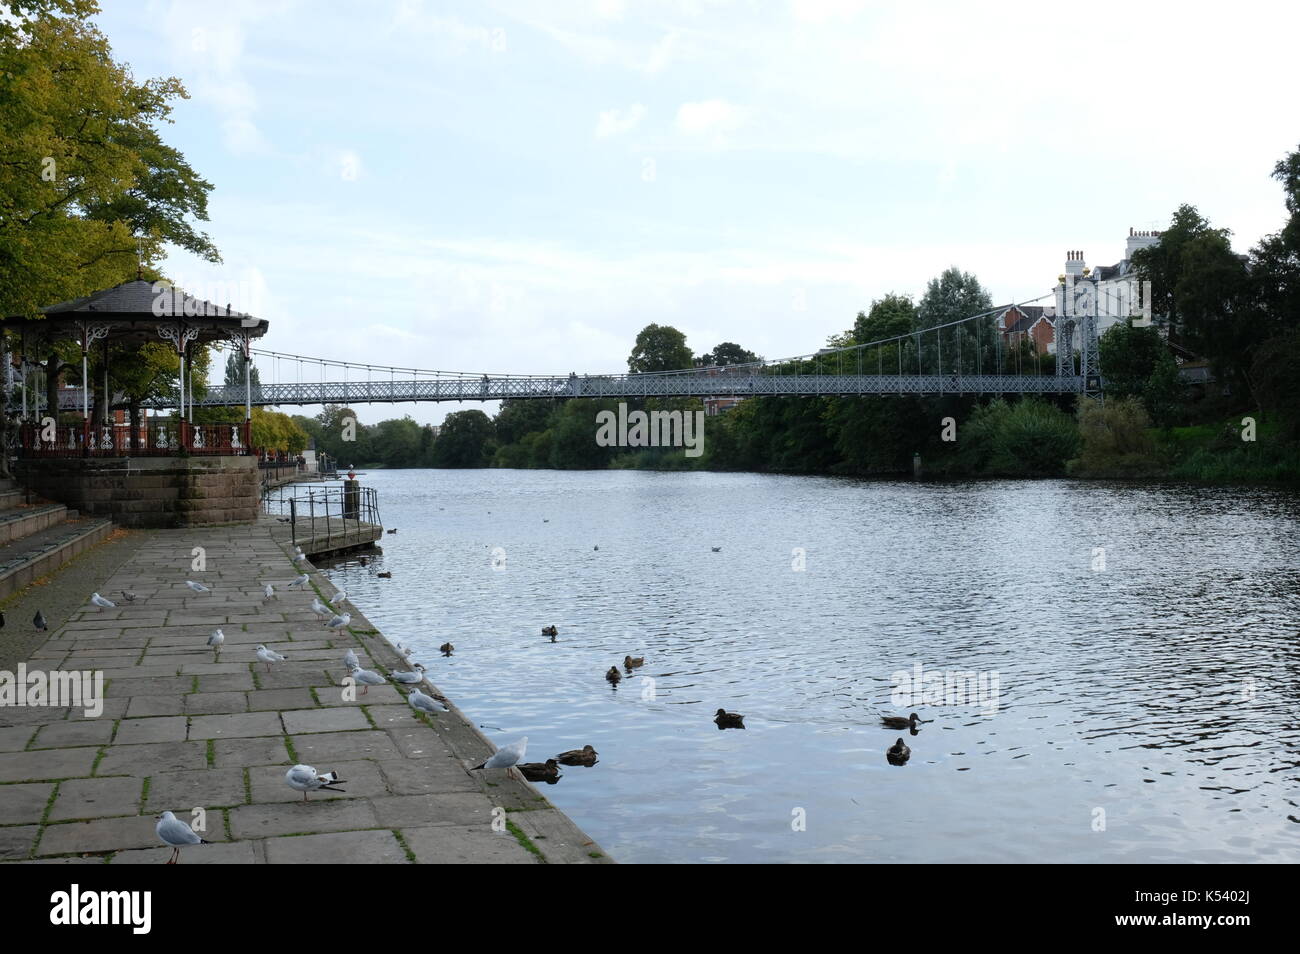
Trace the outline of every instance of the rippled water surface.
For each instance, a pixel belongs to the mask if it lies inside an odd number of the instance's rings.
[[[1037,482],[924,485],[755,475],[486,470],[373,472],[362,479],[378,491],[388,534],[377,566],[342,563],[328,572],[390,639],[414,643],[434,682],[499,744],[527,734],[531,761],[589,743],[601,753],[595,768],[569,768],[547,795],[619,861],[1085,861],[1300,861],[1300,526],[1300,496],[1277,491]],[[996,706],[913,705],[928,721],[915,736],[878,726],[879,712],[895,713],[892,676],[922,670],[978,672],[997,682]],[[628,654],[646,657],[645,667],[612,691],[602,674]],[[745,713],[746,731],[719,731],[710,720],[719,706]],[[905,767],[888,765],[884,752],[903,733],[913,752]],[[539,634],[551,622],[561,631],[554,645]],[[457,648],[450,660],[435,651],[447,639]],[[492,569],[494,547],[505,549],[504,567]],[[796,547],[806,552],[806,570],[795,571]]]

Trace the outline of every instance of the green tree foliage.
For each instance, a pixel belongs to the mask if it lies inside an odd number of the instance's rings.
[[[255,447],[265,450],[283,451],[295,455],[299,454],[307,446],[308,434],[288,415],[259,408],[253,408],[251,422],[252,442]]]
[[[693,355],[686,343],[685,334],[670,326],[650,323],[638,334],[632,351],[628,359],[628,366],[631,373],[655,372],[688,369],[693,366]]]
[[[1138,398],[1130,396],[1106,401],[1080,400],[1077,412],[1078,429],[1081,443],[1079,456],[1071,468],[1071,472],[1081,475],[1141,477],[1157,472],[1158,463],[1154,441],[1150,430],[1151,422],[1144,406]]]
[[[1037,399],[1025,399],[1010,403],[999,399],[975,408],[968,421],[959,427],[957,445],[961,471],[978,475],[1017,476],[1052,476],[1064,473],[1067,464],[1079,451],[1079,434],[1074,422],[1069,415],[1048,403]]]
[[[1257,352],[1250,372],[1254,385],[1254,392],[1264,410],[1277,415],[1285,438],[1292,441],[1300,441],[1300,326],[1276,336],[1263,344]],[[1296,454],[1300,458],[1300,448]]]
[[[757,362],[758,356],[737,344],[733,342],[722,342],[709,352],[700,355],[696,363],[702,366],[724,366]]]
[[[1128,321],[1112,325],[1099,339],[1099,356],[1104,375],[1106,394],[1121,397],[1141,394],[1162,356],[1169,351],[1156,327],[1136,327]]]
[[[492,422],[482,410],[473,409],[450,413],[444,421],[438,437],[433,445],[432,466],[440,468],[476,468],[489,466],[496,451]]]
[[[980,319],[920,336],[922,368],[928,373],[949,373],[959,369],[965,374],[996,367],[999,338],[993,314]],[[993,309],[991,297],[974,275],[952,267],[927,284],[927,288],[916,308],[915,329],[919,331],[934,328],[987,312]]]

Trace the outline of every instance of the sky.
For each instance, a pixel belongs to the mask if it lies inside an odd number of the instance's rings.
[[[1183,201],[1231,231],[1239,252],[1281,226],[1285,208],[1271,167],[1300,143],[1293,65],[1300,5],[1265,3],[1204,4],[866,3],[855,0],[424,2],[104,0],[96,22],[137,77],[178,76],[189,90],[163,134],[213,186],[207,229],[224,256],[217,267],[174,253],[164,269],[186,289],[270,320],[267,350],[385,366],[489,373],[622,372],[637,332],[651,321],[678,327],[697,354],[731,340],[769,359],[813,352],[886,292],[922,294],[926,282],[951,265],[976,274],[998,303],[1047,295],[1071,248],[1095,265],[1119,261],[1129,228],[1160,229]],[[437,424],[456,404],[358,407],[363,423],[405,414]],[[261,380],[320,380],[318,368],[260,361]]]

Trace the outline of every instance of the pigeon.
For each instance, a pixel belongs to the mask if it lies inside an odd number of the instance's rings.
[[[309,582],[310,578],[308,574],[304,573],[287,585],[288,589],[300,588],[304,587],[307,582]]]
[[[611,668],[606,672],[605,677],[612,685],[616,686],[621,681],[622,676],[617,667],[611,666]]]
[[[446,642],[439,647],[440,652],[447,657],[453,656],[454,646],[450,642]]]
[[[211,592],[211,588],[199,582],[187,580],[185,584],[189,589],[197,593],[204,593]]]
[[[411,707],[417,711],[435,715],[438,711],[450,711],[434,698],[417,689],[411,691],[408,695],[407,700]]]
[[[345,783],[336,773],[332,771],[323,775],[318,774],[315,768],[302,764],[296,764],[286,772],[285,779],[287,784],[295,790],[303,792],[303,801],[307,801],[308,792],[314,790],[323,790],[331,792],[345,792],[332,786]]]
[[[42,611],[38,609],[33,619],[33,624],[37,631],[45,631],[48,629],[48,625]]]
[[[384,685],[385,681],[383,677],[372,671],[363,669],[356,665],[351,671],[351,676],[356,684],[363,685],[362,694],[367,694],[369,686],[376,685]]]
[[[349,672],[355,668],[359,668],[359,660],[354,650],[352,649],[348,649],[344,658],[344,664]]]
[[[274,651],[270,650],[263,645],[258,645],[255,650],[256,655],[259,660],[266,663],[268,672],[270,671],[272,662],[278,662],[285,661],[286,657]]]
[[[279,599],[276,595],[272,584],[269,583],[264,586],[264,597],[263,602],[266,603],[273,599]]]
[[[716,712],[714,720],[720,730],[728,728],[735,728],[744,729],[744,716],[738,713],[732,713],[720,708]]]
[[[421,683],[424,678],[423,673],[426,667],[419,663],[415,663],[413,667],[414,671],[406,672],[394,672],[390,673],[390,678],[395,682],[407,685],[413,685]]]
[[[128,592],[124,590],[120,591],[123,598],[126,602],[134,602],[136,598],[136,594],[133,592]]]
[[[501,748],[483,763],[470,770],[505,768],[510,775],[512,768],[525,756],[528,741],[526,736],[514,742]]]
[[[173,852],[167,864],[179,863],[180,850],[186,845],[211,844],[196,834],[188,824],[181,820],[176,818],[172,811],[164,811],[161,815],[157,816],[156,833],[160,840],[172,848]]]
[[[94,605],[102,609],[109,608],[116,608],[116,604],[95,592],[92,595],[90,602]]]
[[[336,631],[340,631],[350,623],[351,617],[350,613],[334,616],[324,624],[326,627]]]
[[[214,650],[214,655],[219,653],[225,638],[222,630],[218,628],[210,635],[206,644]]]

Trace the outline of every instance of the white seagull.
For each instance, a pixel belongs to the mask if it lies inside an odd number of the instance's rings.
[[[287,588],[291,589],[304,587],[310,578],[308,574],[304,573],[290,583],[289,583]]]
[[[116,603],[102,596],[97,592],[92,594],[90,602],[94,605],[102,609],[109,608],[116,608]]]
[[[218,628],[210,635],[206,644],[214,650],[214,655],[219,653],[225,638],[222,630]]]
[[[183,821],[176,818],[172,811],[164,811],[161,815],[157,816],[156,833],[162,842],[173,848],[173,853],[167,864],[178,863],[181,850],[184,846],[202,844],[210,844],[194,832],[190,826]]]
[[[344,664],[346,669],[350,672],[354,669],[359,667],[359,659],[353,649],[348,649],[344,658]]]
[[[296,547],[294,556],[292,558],[292,562],[295,564],[299,564],[307,559],[300,547]]]
[[[313,601],[312,608],[313,612],[318,616],[333,616],[333,611],[320,601],[319,597],[315,597]]]
[[[476,766],[471,770],[505,768],[509,776],[513,771],[513,767],[524,758],[527,744],[526,736],[501,748],[482,764]]]
[[[414,689],[407,695],[407,702],[417,711],[434,714],[440,711],[450,711],[448,709],[432,697],[425,694],[418,689]]]
[[[348,601],[348,596],[346,592],[342,590],[337,591],[330,601],[336,605],[344,603]]]
[[[303,800],[307,801],[308,792],[314,790],[323,790],[333,792],[345,792],[341,789],[331,787],[345,782],[339,779],[337,773],[333,771],[320,776],[314,767],[298,764],[290,768],[286,773],[285,778],[288,785],[295,790],[303,792]]]
[[[264,586],[264,603],[277,598],[272,584],[269,583]]]
[[[189,580],[185,581],[185,585],[191,590],[198,593],[204,593],[211,592],[210,588],[202,583]]]
[[[354,666],[351,671],[351,676],[354,680],[356,684],[360,684],[364,687],[361,694],[367,694],[369,686],[386,685],[385,681],[383,677],[372,671],[363,669],[358,666]]]
[[[274,651],[270,650],[263,645],[258,645],[255,650],[258,659],[266,663],[268,672],[270,671],[271,663],[285,661],[286,657]]]
[[[334,616],[324,624],[326,627],[336,631],[340,631],[350,623],[351,617],[350,613]]]
[[[424,678],[423,674],[426,667],[419,663],[413,664],[413,671],[407,672],[394,672],[390,673],[390,678],[395,682],[407,685],[413,685],[421,683]]]

